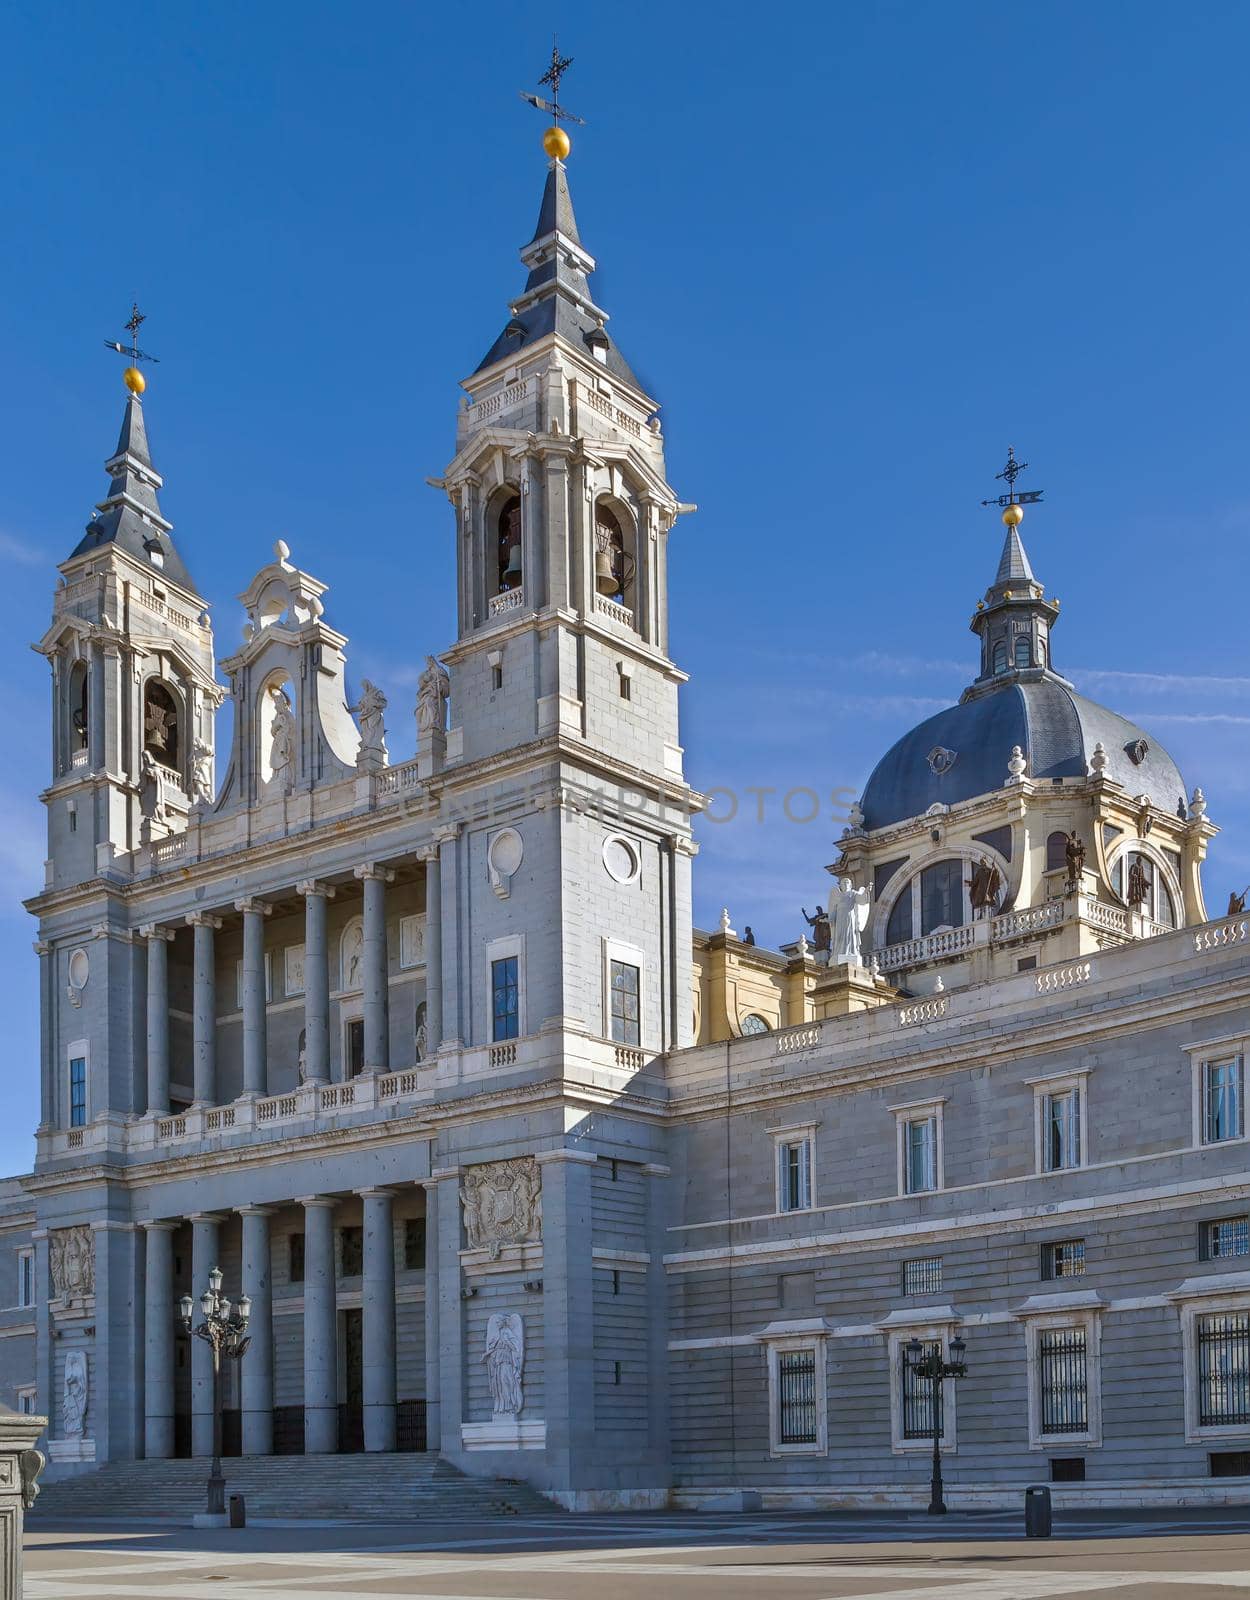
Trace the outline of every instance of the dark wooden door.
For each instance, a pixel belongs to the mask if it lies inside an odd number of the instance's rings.
[[[339,1446],[340,1452],[353,1453],[363,1451],[363,1313],[359,1307],[343,1311],[344,1389],[344,1402],[340,1407]]]

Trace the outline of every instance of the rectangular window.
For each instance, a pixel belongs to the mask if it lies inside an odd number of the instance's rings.
[[[1202,1063],[1202,1142],[1209,1144],[1242,1137],[1242,1086],[1243,1064],[1241,1056],[1221,1061]]]
[[[1084,1482],[1086,1477],[1086,1459],[1082,1457],[1051,1457],[1050,1462],[1050,1477],[1052,1482]]]
[[[300,1283],[304,1282],[305,1266],[305,1242],[303,1233],[296,1233],[288,1236],[288,1278],[291,1283]]]
[[[1250,1476],[1250,1451],[1242,1450],[1209,1453],[1209,1473],[1211,1477],[1235,1477]]]
[[[1080,1087],[1074,1086],[1042,1096],[1043,1133],[1043,1167],[1047,1172],[1079,1167],[1081,1163],[1080,1114]]]
[[[781,1445],[817,1444],[816,1352],[814,1348],[777,1351],[779,1441]]]
[[[404,1268],[408,1271],[424,1270],[426,1250],[426,1218],[407,1218],[404,1225]]]
[[[15,1394],[17,1404],[16,1408],[19,1413],[25,1415],[34,1415],[36,1411],[36,1390],[32,1386],[16,1389]]]
[[[940,1382],[935,1386],[928,1378],[919,1375],[903,1347],[902,1354],[903,1439],[931,1439],[934,1431],[934,1390],[936,1386],[937,1420],[939,1434],[943,1431],[942,1386]],[[941,1340],[922,1340],[921,1362],[942,1350]]]
[[[811,1207],[811,1138],[780,1141],[777,1146],[777,1209],[782,1212],[805,1210]]]
[[[34,1258],[32,1249],[21,1249],[16,1252],[17,1276],[17,1306],[27,1308],[34,1306]]]
[[[1199,1223],[1199,1258],[1203,1260],[1219,1259],[1250,1254],[1250,1217],[1243,1215]]]
[[[362,1018],[354,1018],[346,1023],[344,1039],[346,1077],[353,1078],[361,1074],[364,1066],[364,1024]]]
[[[1046,1279],[1068,1278],[1085,1275],[1085,1243],[1083,1239],[1046,1242],[1041,1247],[1041,1278]]]
[[[86,1060],[80,1056],[69,1060],[69,1126],[73,1128],[85,1126],[87,1118],[87,1099]]]
[[[942,1291],[942,1258],[917,1258],[903,1261],[902,1266],[902,1294],[907,1295],[932,1294]]]
[[[1250,1312],[1224,1312],[1197,1318],[1199,1421],[1201,1426],[1250,1426]]]
[[[361,1276],[363,1269],[363,1231],[361,1227],[348,1225],[340,1228],[340,1262],[341,1276],[346,1277]]]
[[[912,1194],[935,1190],[937,1186],[937,1164],[936,1160],[937,1128],[936,1115],[906,1121],[904,1128],[905,1150],[905,1184],[907,1193]]]
[[[611,1037],[615,1042],[636,1046],[640,1044],[640,969],[635,965],[612,958],[610,965],[611,1017]]]
[[[1086,1329],[1082,1327],[1039,1329],[1037,1346],[1040,1395],[1040,1432],[1049,1435],[1089,1432],[1089,1416],[1086,1355]]]
[[[496,1041],[509,1040],[518,1037],[519,1019],[518,958],[514,955],[491,961],[492,985],[492,1039]]]

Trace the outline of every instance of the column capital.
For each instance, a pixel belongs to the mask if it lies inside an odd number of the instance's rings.
[[[296,886],[297,893],[304,897],[317,896],[322,896],[328,899],[334,897],[336,893],[335,887],[315,878],[297,881]]]
[[[386,1199],[394,1199],[398,1193],[396,1189],[384,1186],[371,1186],[353,1191],[357,1196],[363,1199],[373,1198]]]
[[[173,1232],[178,1228],[181,1219],[146,1219],[139,1222],[138,1226],[146,1232]]]
[[[244,897],[234,901],[234,910],[243,913],[258,913],[263,916],[269,916],[272,912],[272,905],[256,897]]]
[[[225,1220],[225,1214],[220,1212],[197,1212],[188,1214],[185,1220],[195,1224],[219,1224]]]
[[[685,855],[692,858],[699,853],[699,844],[687,835],[674,834],[666,836],[664,843],[673,854]]]
[[[296,1198],[296,1203],[308,1208],[324,1208],[333,1209],[339,1204],[338,1199],[332,1196],[320,1195],[310,1195]]]
[[[274,1215],[280,1208],[275,1205],[269,1204],[249,1203],[233,1207],[234,1213],[242,1216],[253,1215],[267,1217]]]
[[[139,932],[142,937],[150,942],[163,940],[170,943],[175,937],[174,931],[154,922],[140,925]]]
[[[372,878],[377,879],[389,884],[395,880],[395,873],[394,869],[378,862],[369,862],[357,866],[354,870],[354,876],[359,880]]]
[[[434,836],[436,841],[440,844],[453,842],[459,837],[463,824],[459,822],[451,822],[436,828]]]
[[[433,1187],[442,1182],[459,1179],[462,1171],[461,1165],[446,1167],[434,1169],[429,1177],[416,1180],[423,1187]]]
[[[35,940],[32,946],[34,952],[41,957],[50,953],[52,949],[52,945],[48,942],[40,940]]]
[[[644,1163],[640,1169],[643,1176],[658,1178],[667,1178],[672,1174],[669,1166],[657,1163]]]
[[[595,1165],[600,1157],[592,1152],[561,1148],[538,1152],[534,1155],[536,1163],[541,1166],[548,1164],[561,1163]]]
[[[441,855],[439,844],[432,842],[421,846],[414,850],[413,854],[416,859],[425,863],[438,861]]]
[[[205,927],[215,930],[220,930],[223,925],[223,919],[219,916],[206,912],[198,911],[185,914],[186,925],[193,927]]]

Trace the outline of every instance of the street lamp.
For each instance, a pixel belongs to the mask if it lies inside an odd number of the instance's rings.
[[[957,1334],[949,1343],[950,1360],[943,1360],[940,1341],[926,1356],[920,1338],[914,1337],[906,1344],[905,1353],[908,1366],[918,1379],[928,1381],[930,1385],[930,1414],[933,1442],[930,1503],[928,1507],[929,1514],[946,1515],[947,1509],[943,1496],[941,1453],[942,1418],[941,1409],[941,1385],[945,1379],[961,1379],[966,1375],[965,1352],[967,1343]]]
[[[243,1356],[250,1342],[247,1332],[251,1308],[250,1298],[243,1294],[233,1308],[230,1300],[222,1294],[223,1273],[215,1266],[209,1274],[208,1286],[198,1300],[204,1321],[193,1327],[193,1301],[191,1295],[183,1295],[178,1306],[184,1330],[204,1340],[211,1347],[213,1370],[213,1456],[207,1487],[207,1512],[211,1515],[225,1515],[225,1482],[221,1467],[222,1429],[221,1361],[223,1354],[237,1361]]]

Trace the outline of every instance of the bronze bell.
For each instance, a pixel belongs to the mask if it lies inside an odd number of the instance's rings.
[[[620,585],[613,566],[611,549],[601,547],[596,550],[595,567],[596,587],[599,593],[609,595],[617,592]]]
[[[519,542],[511,545],[501,581],[511,587],[515,587],[520,584],[522,575],[521,551]]]

